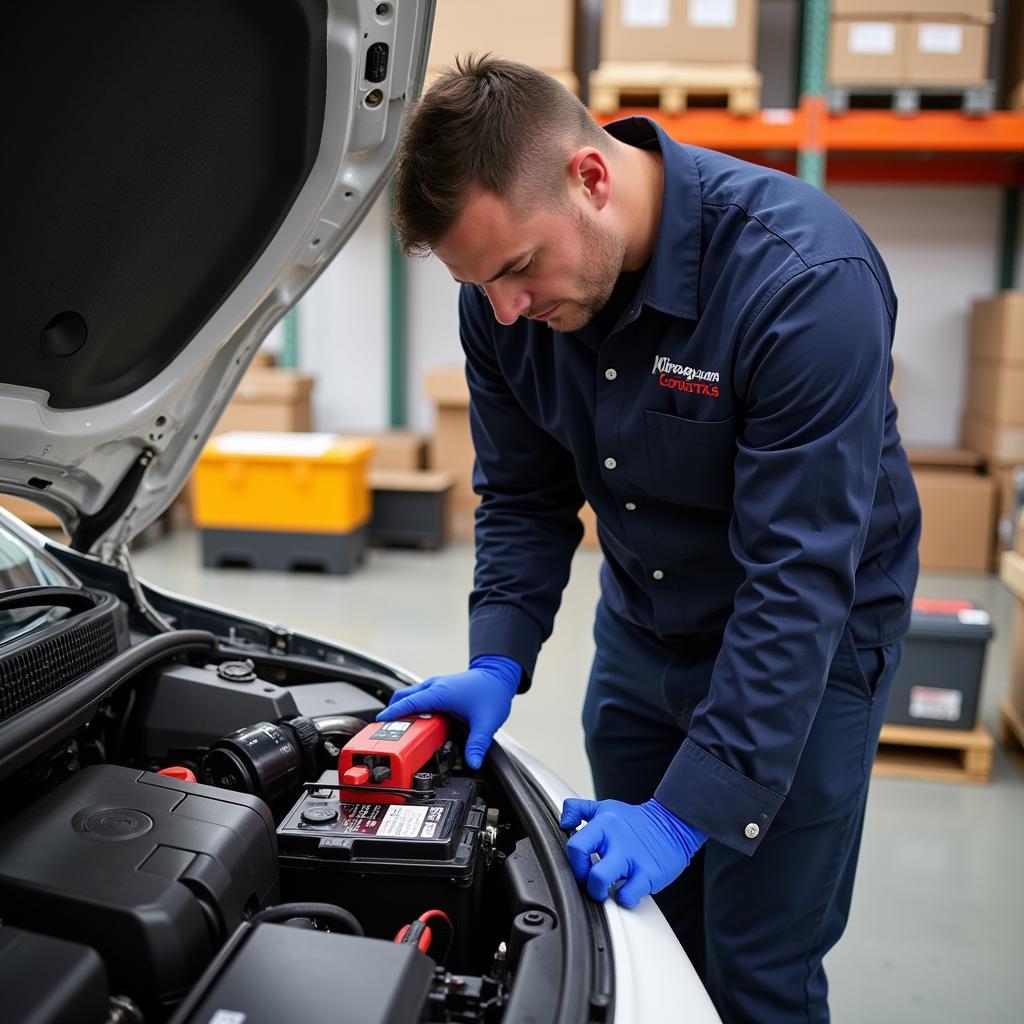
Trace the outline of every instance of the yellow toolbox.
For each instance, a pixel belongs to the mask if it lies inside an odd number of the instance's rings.
[[[371,440],[318,433],[270,433],[239,431],[212,437],[201,454],[195,474],[194,521],[200,528],[320,533],[349,533],[367,524],[371,516],[371,495],[366,474],[374,447]]]

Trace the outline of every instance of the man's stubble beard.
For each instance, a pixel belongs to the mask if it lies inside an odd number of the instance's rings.
[[[560,313],[551,324],[559,331],[570,332],[582,329],[594,318],[607,303],[613,292],[624,262],[626,247],[625,240],[610,229],[603,229],[588,218],[583,212],[573,208],[573,221],[579,228],[582,256],[579,280],[579,297],[571,300],[564,300],[570,303],[570,309]]]

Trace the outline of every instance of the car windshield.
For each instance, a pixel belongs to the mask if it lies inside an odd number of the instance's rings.
[[[57,563],[24,542],[0,522],[0,594],[19,588],[42,586],[78,586],[77,581]],[[12,640],[67,614],[67,609],[52,607],[44,603],[40,606],[0,611],[0,646]]]

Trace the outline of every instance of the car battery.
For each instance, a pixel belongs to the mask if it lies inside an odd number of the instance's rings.
[[[967,730],[975,727],[986,649],[993,632],[989,613],[968,600],[914,599],[910,629],[903,641],[902,659],[894,679],[885,719],[887,723]]]
[[[319,568],[332,573],[347,573],[360,561],[366,549],[371,511],[371,494],[366,474],[374,445],[368,440],[321,433],[269,433],[239,431],[222,434],[210,440],[202,451],[195,473],[193,519],[202,532],[204,565],[242,564],[265,569]]]
[[[336,771],[327,771],[309,785],[277,829],[283,898],[290,901],[330,901],[352,912],[374,937],[392,939],[403,925],[430,908],[444,911],[452,921],[454,932],[448,968],[466,972],[478,969],[482,951],[471,947],[473,924],[480,912],[484,870],[481,842],[488,811],[472,778],[435,778],[432,788],[404,794],[400,803],[369,799],[348,799],[354,788],[341,786]]]

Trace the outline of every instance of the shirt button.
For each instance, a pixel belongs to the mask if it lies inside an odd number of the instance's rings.
[[[744,831],[745,836],[749,839],[756,839],[760,830],[758,825],[754,823],[748,823],[745,828]]]
[[[614,458],[610,457],[604,460],[604,467],[610,470],[614,470],[617,466],[617,462]]]
[[[664,572],[659,569],[653,571],[652,575],[655,580],[662,580],[664,577]]]
[[[635,502],[630,501],[625,503],[626,510],[632,511],[636,510],[637,506]]]
[[[617,371],[613,368],[608,368],[605,372],[606,379],[610,381],[614,381],[617,377]]]

